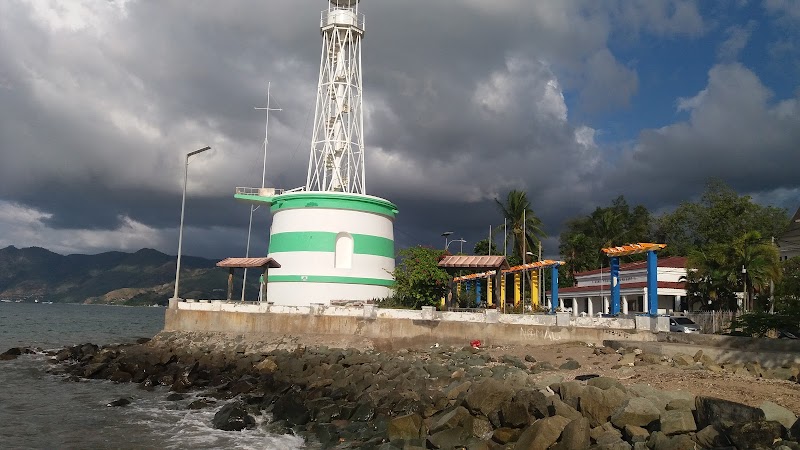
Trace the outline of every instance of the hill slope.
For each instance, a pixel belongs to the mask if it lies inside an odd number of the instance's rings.
[[[28,301],[45,301],[78,303],[155,304],[165,305],[174,292],[175,257],[151,249],[142,249],[134,253],[110,252],[93,255],[74,254],[64,256],[42,248],[34,247],[20,249],[10,246],[0,250],[0,299]],[[227,287],[227,270],[215,267],[216,260],[187,256],[183,256],[181,262],[182,267],[180,296],[186,298],[200,298],[207,299],[224,298]],[[257,294],[257,277],[251,270],[248,279],[248,298],[253,299]],[[241,291],[241,274],[239,271],[234,296],[238,298]]]

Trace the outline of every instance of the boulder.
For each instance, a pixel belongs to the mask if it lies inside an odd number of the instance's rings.
[[[618,408],[624,404],[628,397],[624,392],[616,388],[602,389],[592,386],[587,386],[581,393],[579,400],[579,409],[590,422],[591,426],[597,426],[609,421],[610,417]]]
[[[454,400],[458,398],[462,394],[468,391],[473,382],[470,381],[466,381],[462,382],[457,382],[453,383],[445,389],[444,394],[450,400]]]
[[[500,410],[503,404],[508,403],[512,398],[514,394],[514,390],[510,387],[499,381],[491,378],[487,378],[474,383],[469,389],[464,399],[467,407],[474,412],[480,412],[487,417],[491,412]]]
[[[760,405],[760,409],[764,412],[765,420],[770,421],[776,421],[782,424],[787,430],[792,428],[797,419],[793,412],[781,406],[769,401],[767,401]]]
[[[581,393],[584,389],[585,385],[577,381],[568,381],[560,384],[558,392],[563,402],[576,409],[578,408],[578,399]]]
[[[593,386],[597,388],[605,390],[613,387],[618,389],[624,393],[626,389],[617,379],[609,377],[597,377],[591,379],[587,381],[587,386]]]
[[[500,412],[502,424],[513,428],[521,428],[526,426],[533,422],[533,419],[529,411],[527,406],[524,402],[514,399],[510,402],[503,405]]]
[[[535,418],[542,418],[550,416],[548,408],[549,403],[547,397],[540,391],[529,390],[525,389],[517,392],[514,397],[513,402],[525,405],[530,415]]]
[[[742,449],[754,450],[771,449],[775,441],[785,436],[785,428],[779,422],[773,421],[760,420],[751,422],[743,423],[738,426],[732,427],[727,433],[730,440],[737,448]]]
[[[225,405],[217,412],[212,420],[212,426],[216,429],[220,429],[226,431],[238,431],[255,427],[255,420],[252,416],[248,414],[243,403],[239,402],[233,402]]]
[[[496,428],[492,434],[491,440],[499,444],[504,445],[513,442],[517,441],[522,431],[522,430],[504,427],[499,427],[501,428]]]
[[[682,410],[693,411],[695,408],[695,401],[687,399],[673,399],[668,402],[665,407],[666,411],[677,410]]]
[[[446,429],[433,434],[428,437],[428,444],[437,449],[451,449],[461,447],[470,436],[470,432],[466,429],[462,427],[455,427],[457,428]]]
[[[620,439],[622,438],[622,433],[609,422],[607,422],[599,426],[595,427],[590,430],[590,438],[596,441],[608,433],[609,433]]]
[[[14,347],[7,350],[1,354],[0,355],[0,361],[4,361],[11,360],[15,359],[22,354],[22,350],[18,347]]]
[[[690,436],[683,434],[685,435],[668,436],[661,432],[658,431],[653,433],[647,443],[648,447],[653,450],[697,450],[697,444]]]
[[[274,373],[278,370],[278,366],[274,360],[269,358],[265,358],[264,360],[258,363],[253,367],[258,372],[262,374],[270,374]]]
[[[272,411],[273,415],[276,420],[284,420],[291,425],[305,425],[310,419],[310,411],[304,403],[294,395],[290,394],[287,394],[280,397],[276,400]]]
[[[661,416],[660,425],[661,423],[661,432],[669,436],[677,434],[682,434],[692,432],[698,430],[692,412],[689,410],[669,410],[664,412]]]
[[[548,416],[560,416],[565,417],[572,420],[580,418],[584,416],[578,411],[562,401],[556,396],[552,396],[547,399],[548,401]]]
[[[126,398],[121,398],[111,402],[106,405],[108,407],[121,407],[129,405],[131,403],[130,399]]]
[[[472,417],[467,409],[462,406],[458,406],[435,417],[431,423],[430,430],[431,434],[447,429],[449,429],[464,425],[467,420],[471,420]]]
[[[650,423],[659,419],[660,415],[660,410],[648,399],[641,397],[635,397],[628,400],[611,415],[610,420],[617,428],[624,428],[625,425],[634,425],[643,427],[647,427]]]
[[[694,436],[694,440],[703,448],[707,448],[726,447],[731,445],[731,443],[727,436],[721,432],[719,428],[713,425],[709,425],[697,432]]]
[[[590,443],[590,427],[588,419],[584,418],[574,419],[565,426],[561,434],[560,440],[555,445],[551,447],[554,450],[562,450],[585,449],[589,447]]]
[[[650,436],[650,432],[646,429],[638,426],[632,425],[625,425],[624,429],[623,429],[626,441],[633,443],[640,442],[646,442]]]
[[[483,417],[475,417],[472,421],[472,431],[471,429],[472,436],[485,441],[491,439],[494,429],[489,420]]]
[[[788,380],[794,381],[796,377],[794,370],[790,368],[778,367],[779,368],[765,369],[762,370],[762,377],[770,379],[785,380],[790,381]]]
[[[799,418],[789,430],[789,436],[793,439],[797,441],[800,441],[800,420]]]
[[[561,416],[553,416],[546,418],[537,420],[536,422],[524,430],[517,441],[515,448],[529,450],[545,450],[555,443],[571,420]]]
[[[567,360],[567,361],[560,365],[559,368],[561,370],[575,370],[581,367],[581,365],[575,360]]]
[[[424,436],[423,429],[423,418],[417,414],[408,414],[390,420],[388,426],[388,437],[390,441],[414,439],[419,438]]]
[[[761,409],[730,401],[711,397],[706,397],[698,396],[696,399],[696,410],[697,426],[703,428],[709,425],[714,425],[723,430],[739,424],[764,420],[764,413]]]
[[[671,358],[676,366],[687,366],[694,365],[694,360],[687,355],[681,353],[677,353]]]

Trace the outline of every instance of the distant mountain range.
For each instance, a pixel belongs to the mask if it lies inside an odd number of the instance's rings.
[[[176,258],[152,249],[142,249],[133,253],[109,252],[92,255],[75,254],[64,256],[39,247],[19,248],[11,246],[0,249],[0,300],[31,302],[42,302],[89,303],[135,305],[166,305],[174,290]],[[184,298],[207,299],[217,299],[226,298],[228,270],[215,267],[217,261],[198,257],[182,256],[181,263],[180,296]],[[258,273],[251,270],[248,274],[248,299],[253,299],[257,294]],[[241,271],[237,271],[236,283],[233,298],[239,298],[241,294]]]

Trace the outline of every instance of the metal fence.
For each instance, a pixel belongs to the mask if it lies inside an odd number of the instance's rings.
[[[720,333],[729,331],[731,323],[735,316],[735,311],[710,311],[708,312],[689,312],[684,315],[689,318],[702,327],[703,333]]]

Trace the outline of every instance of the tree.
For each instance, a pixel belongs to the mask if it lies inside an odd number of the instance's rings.
[[[770,206],[762,206],[754,203],[749,196],[741,196],[722,181],[714,179],[707,184],[706,189],[698,202],[682,202],[673,213],[665,214],[658,219],[655,232],[656,240],[669,245],[661,254],[668,255],[688,255],[692,249],[703,248],[716,244],[729,245],[735,240],[752,231],[758,232],[764,238],[780,235],[789,222],[786,210]]]
[[[775,246],[763,240],[759,232],[753,231],[745,233],[728,244],[717,243],[709,244],[704,247],[690,251],[686,268],[691,272],[696,272],[696,278],[689,277],[689,295],[701,295],[722,307],[728,306],[735,309],[729,300],[737,291],[742,292],[747,286],[744,309],[752,310],[754,305],[747,300],[752,299],[756,289],[764,292],[771,282],[779,280],[781,276],[778,252]]]
[[[491,255],[500,255],[494,242],[490,242],[488,238],[479,241],[476,243],[473,250],[475,255],[489,255],[490,243],[491,245]]]
[[[781,279],[775,285],[775,290],[774,294],[775,300],[775,310],[782,313],[795,311],[800,315],[800,256],[797,256],[781,262]]]
[[[756,231],[751,231],[736,239],[730,249],[730,262],[734,271],[739,267],[747,270],[743,275],[743,281],[747,288],[745,309],[753,310],[752,300],[755,288],[762,291],[769,287],[770,282],[779,280],[781,276],[781,269],[779,261],[779,253],[776,247],[772,244],[763,240],[761,234]]]
[[[403,306],[418,309],[422,306],[435,306],[439,304],[440,300],[447,292],[449,287],[450,277],[446,271],[439,268],[437,264],[447,253],[443,250],[420,246],[403,249],[399,253],[400,263],[396,266],[393,274],[395,279],[394,292],[394,301]]]
[[[513,190],[508,193],[505,203],[495,200],[506,222],[506,238],[512,243],[512,255],[517,257],[526,262],[531,259],[525,254],[529,251],[537,255],[541,243],[541,239],[547,236],[542,229],[542,222],[535,214],[524,191]],[[504,229],[502,226],[495,229],[495,233]]]
[[[565,230],[561,233],[559,250],[566,263],[565,282],[574,281],[574,273],[596,269],[607,264],[607,258],[601,249],[607,247],[651,240],[651,219],[649,211],[643,206],[639,205],[631,209],[624,197],[620,196],[611,202],[610,206],[597,208],[587,216],[575,218],[567,222]],[[644,258],[642,256],[634,256],[630,259]]]
[[[694,302],[701,302],[701,309],[716,310],[737,310],[737,300],[735,288],[737,281],[736,274],[726,267],[725,248],[721,246],[714,246],[705,250],[695,249],[690,252],[687,261],[687,276],[682,279],[687,284],[687,296],[689,300],[689,307],[694,309]]]

